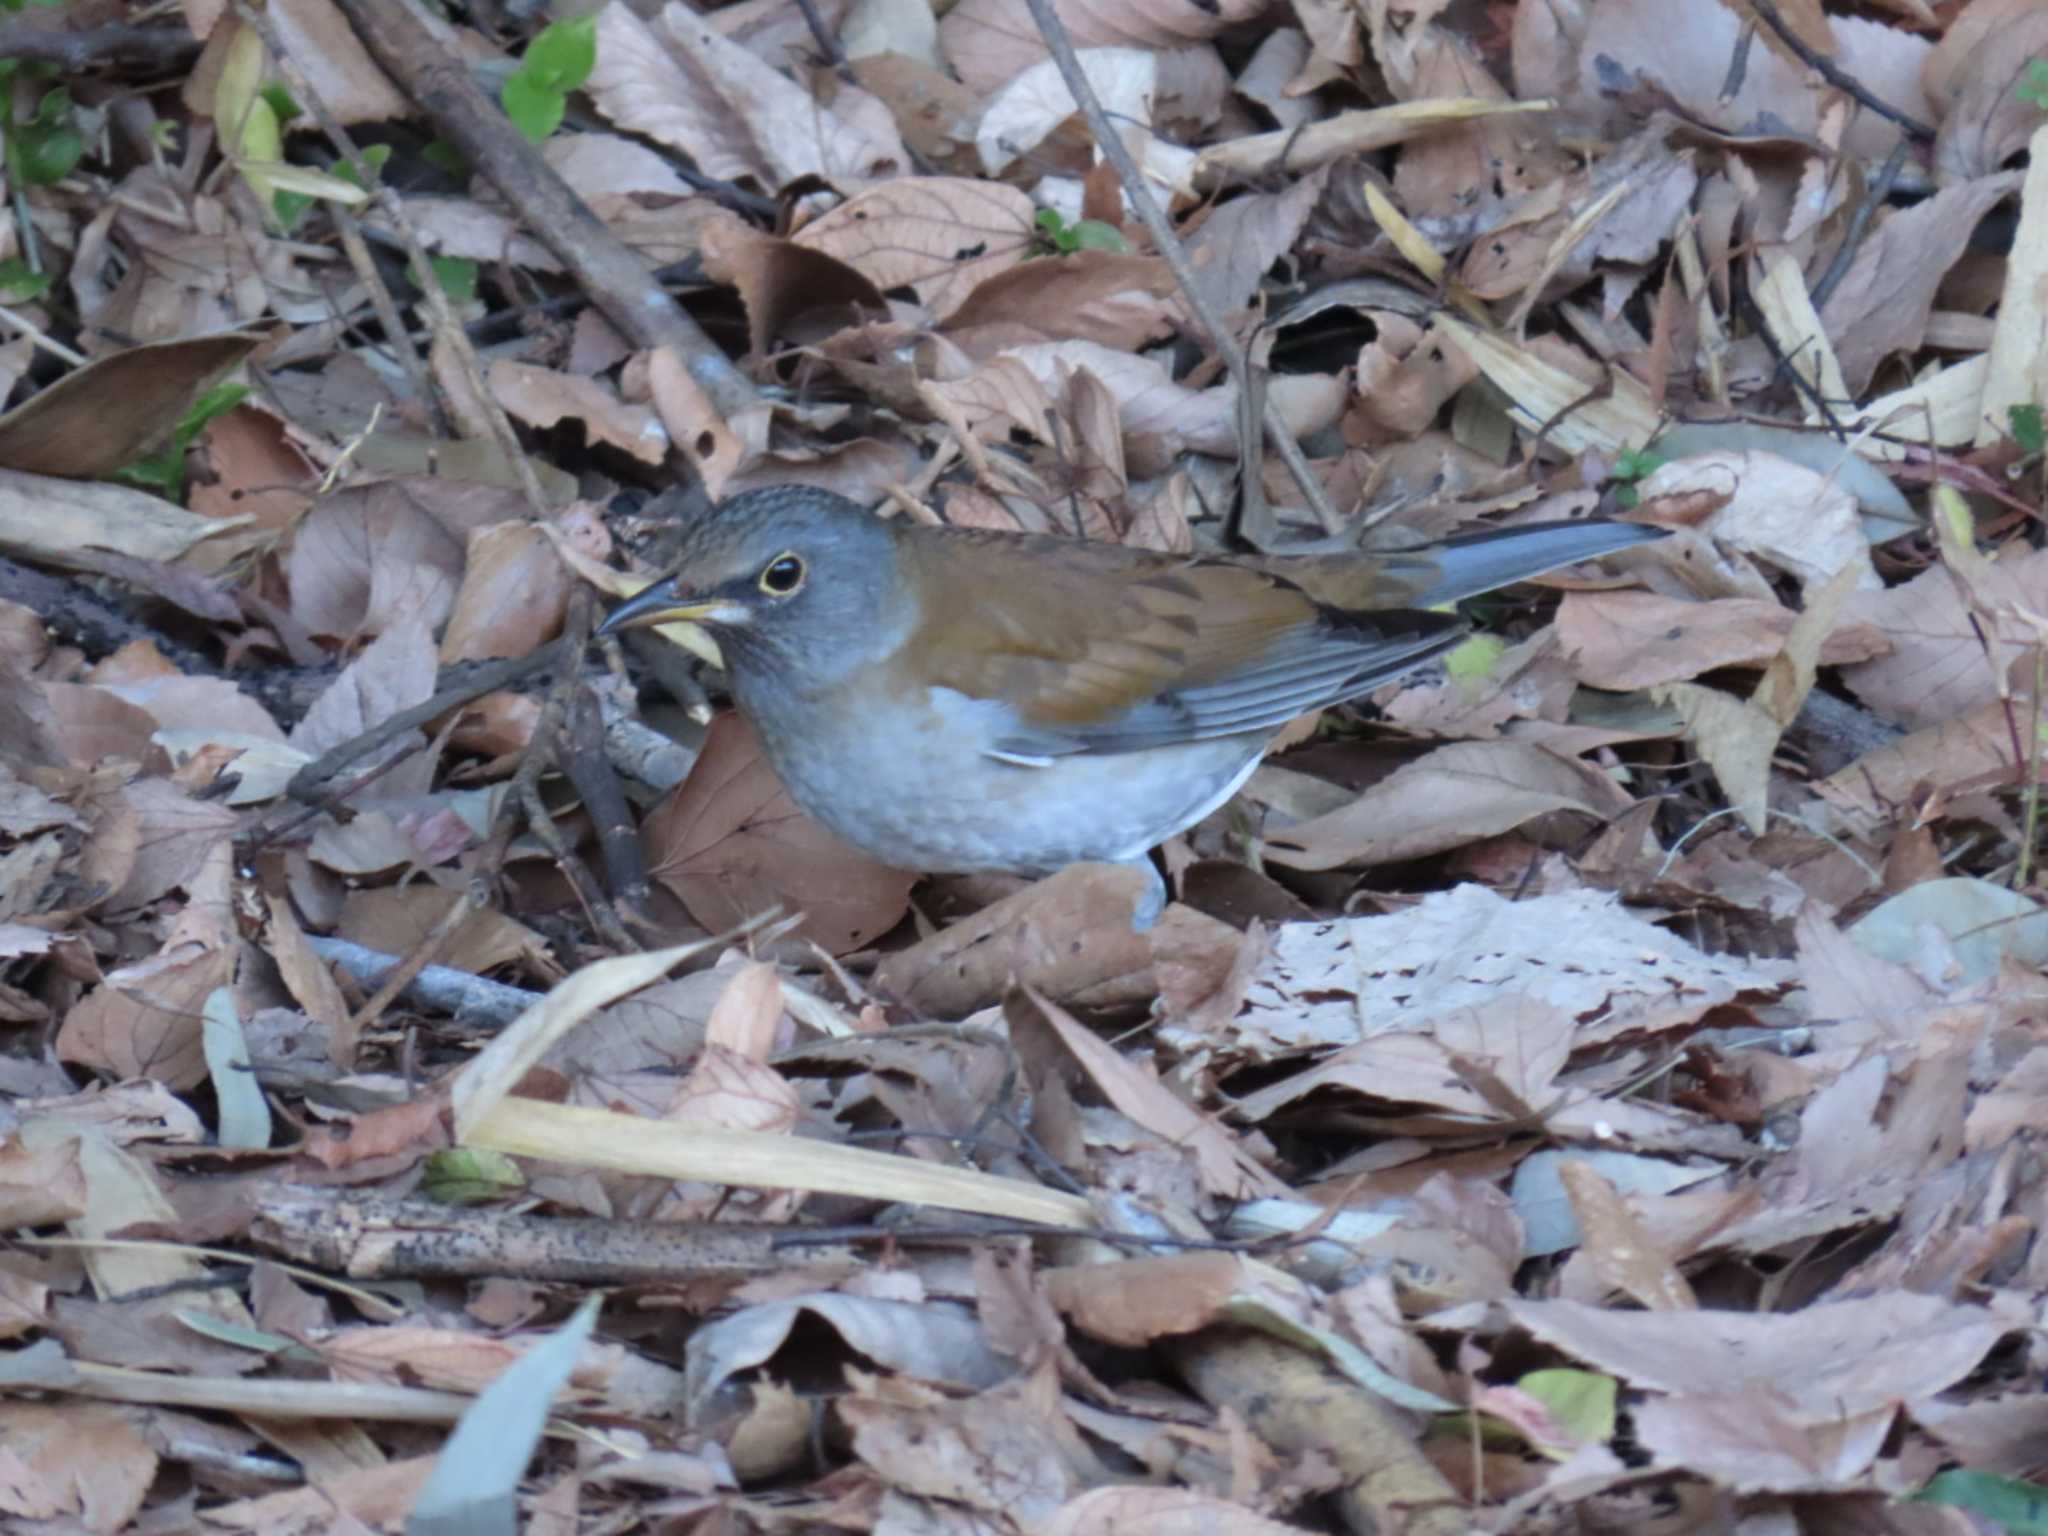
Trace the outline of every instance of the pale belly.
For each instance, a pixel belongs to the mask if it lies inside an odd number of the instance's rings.
[[[801,736],[757,711],[752,713],[771,763],[799,806],[855,847],[894,867],[932,872],[1047,873],[1078,861],[1131,861],[1224,803],[1256,766],[1269,732],[1104,756],[1074,755],[1033,767],[992,758],[970,744],[996,734],[968,728],[987,705],[942,692],[931,704],[886,728],[842,718],[823,728],[815,714]]]

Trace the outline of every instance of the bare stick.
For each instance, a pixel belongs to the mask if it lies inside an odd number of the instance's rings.
[[[1181,243],[1089,82],[1052,0],[1027,0],[1028,7],[1060,72],[1106,158],[1117,171],[1131,205],[1180,286],[1184,300],[1215,345],[1235,386],[1241,391],[1249,387],[1250,365],[1243,349],[1198,291],[1196,274]],[[1263,417],[1274,446],[1326,533],[1336,535],[1344,526],[1285,421],[1269,400]]]
[[[1903,132],[1916,139],[1931,141],[1936,137],[1936,130],[1878,98],[1825,54],[1814,48],[1796,33],[1778,10],[1774,0],[1750,0],[1753,10],[1795,56],[1830,84],[1843,91],[1869,110],[1897,124]]]

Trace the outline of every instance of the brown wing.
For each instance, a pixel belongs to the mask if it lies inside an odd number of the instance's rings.
[[[1191,559],[1049,538],[1029,540],[1029,562],[988,562],[985,537],[921,529],[901,547],[919,566],[927,613],[917,648],[904,658],[912,673],[969,696],[1008,702],[1019,726],[998,748],[1020,756],[1110,753],[1276,728],[1299,713],[1354,695],[1454,644],[1463,627],[1453,617],[1405,611],[1367,616],[1332,613],[1287,581],[1232,562]]]

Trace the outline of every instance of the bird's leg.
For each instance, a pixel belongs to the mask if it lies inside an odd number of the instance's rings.
[[[1131,860],[1118,861],[1122,866],[1142,872],[1147,882],[1146,887],[1139,894],[1133,910],[1131,924],[1133,933],[1144,933],[1154,927],[1164,910],[1168,897],[1168,890],[1160,871],[1149,856],[1140,856]]]

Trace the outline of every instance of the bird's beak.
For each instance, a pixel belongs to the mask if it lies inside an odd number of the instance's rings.
[[[685,595],[676,577],[669,577],[653,583],[612,611],[595,632],[600,636],[614,634],[627,629],[678,622],[739,624],[746,621],[747,612],[742,605],[723,599]]]

